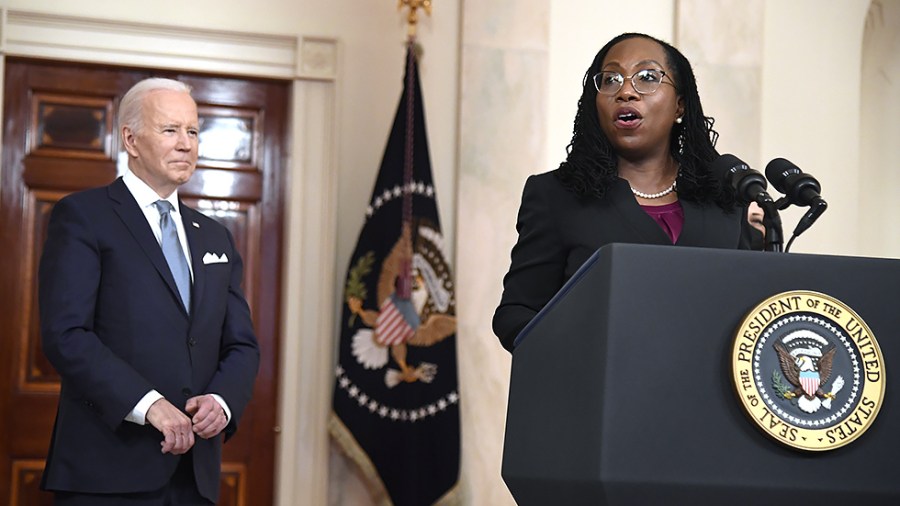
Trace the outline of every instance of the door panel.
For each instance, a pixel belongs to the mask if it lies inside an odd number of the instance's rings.
[[[50,496],[39,491],[40,476],[50,437],[59,389],[58,376],[41,351],[36,290],[37,270],[52,205],[70,192],[109,184],[116,176],[122,159],[115,115],[120,98],[131,85],[150,75],[179,79],[191,85],[201,119],[201,156],[195,176],[178,191],[184,202],[219,221],[231,230],[244,261],[244,287],[261,345],[261,365],[253,400],[246,411],[238,433],[225,445],[220,505],[272,504],[273,495],[279,306],[283,210],[282,183],[289,83],[277,81],[253,80],[28,60],[8,59],[5,68],[2,170],[0,180],[0,322],[0,371],[8,371],[0,379],[0,503],[23,505],[49,504]]]

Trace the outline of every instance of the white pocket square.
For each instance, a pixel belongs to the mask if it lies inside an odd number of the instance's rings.
[[[228,256],[224,253],[220,256],[210,252],[206,252],[202,259],[204,264],[223,263],[228,263]]]

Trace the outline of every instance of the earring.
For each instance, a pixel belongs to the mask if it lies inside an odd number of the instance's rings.
[[[675,121],[676,124],[681,124],[683,120],[682,117],[677,117]]]
[[[684,131],[682,131],[678,134],[677,141],[678,147],[678,151],[679,155],[684,155],[685,135]]]

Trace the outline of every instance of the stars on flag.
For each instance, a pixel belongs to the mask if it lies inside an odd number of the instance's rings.
[[[378,402],[363,391],[346,376],[346,372],[341,366],[337,366],[335,372],[339,388],[344,391],[361,406],[365,406],[369,412],[382,418],[388,418],[395,421],[404,421],[415,422],[438,415],[449,407],[459,402],[459,394],[455,391],[450,392],[436,401],[413,409],[400,409],[388,406]]]
[[[378,209],[392,200],[402,197],[405,193],[409,193],[421,195],[428,197],[433,197],[435,192],[433,186],[420,181],[413,181],[406,185],[396,185],[392,188],[386,189],[380,195],[376,196],[366,210],[366,218],[371,217]]]

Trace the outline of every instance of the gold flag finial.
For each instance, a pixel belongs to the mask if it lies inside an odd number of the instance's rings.
[[[416,30],[418,19],[418,9],[421,8],[425,10],[426,14],[431,15],[431,0],[399,0],[398,6],[398,10],[402,10],[404,6],[409,7],[409,12],[407,16],[408,30],[408,35],[410,38],[414,38],[416,34]]]

